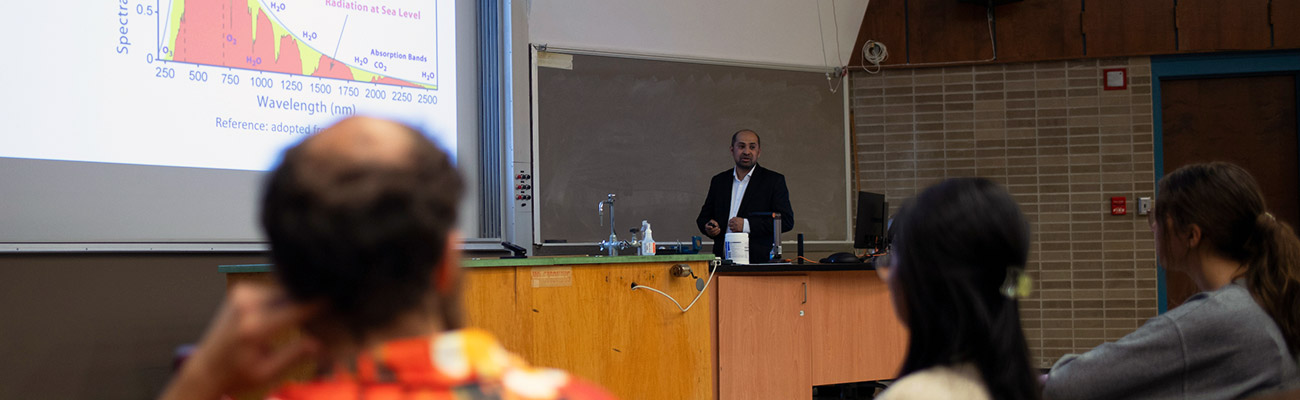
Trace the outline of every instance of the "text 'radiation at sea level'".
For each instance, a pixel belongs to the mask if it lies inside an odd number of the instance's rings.
[[[358,11],[365,11],[373,13],[417,20],[421,19],[421,12],[414,12],[402,10],[401,8],[392,8],[382,5],[367,5],[360,2],[341,0],[326,0],[326,6],[341,8]]]

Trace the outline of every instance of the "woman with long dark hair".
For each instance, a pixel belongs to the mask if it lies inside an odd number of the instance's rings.
[[[1155,237],[1157,257],[1166,270],[1186,273],[1201,291],[1178,307],[1152,319],[1119,341],[1102,345],[1082,355],[1063,357],[1052,369],[1045,385],[1044,397],[1055,399],[1189,398],[1221,399],[1238,398],[1274,389],[1297,379],[1296,353],[1300,346],[1300,244],[1291,228],[1268,212],[1257,184],[1247,171],[1231,163],[1185,165],[1160,180],[1158,198],[1149,222]]]
[[[949,179],[926,189],[902,206],[892,225],[893,239],[889,265],[879,271],[888,283],[896,312],[909,331],[909,343],[900,379],[881,395],[885,399],[1036,399],[1039,393],[1036,378],[1030,367],[1028,352],[1021,325],[1017,299],[1029,248],[1029,228],[1025,218],[1010,195],[991,181],[975,178]]]

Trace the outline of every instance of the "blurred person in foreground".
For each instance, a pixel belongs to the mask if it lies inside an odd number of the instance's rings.
[[[1029,224],[1010,194],[989,180],[977,178],[949,179],[928,188],[902,206],[890,226],[893,238],[887,260],[876,268],[889,288],[896,313],[910,334],[900,378],[878,397],[887,400],[910,399],[1036,399],[1040,393],[1021,326],[1018,299],[1028,294],[1028,283],[1024,270],[1028,257],[1030,238]]]
[[[166,389],[162,399],[216,399],[271,384],[291,365],[314,355],[323,372],[311,382],[288,383],[272,391],[273,399],[611,399],[603,389],[558,370],[532,368],[498,344],[488,332],[462,328],[458,239],[454,228],[464,183],[448,157],[421,133],[391,121],[357,117],[346,119],[287,150],[280,165],[270,175],[263,198],[261,221],[271,247],[278,287],[235,286],[198,347]],[[274,345],[276,338],[297,328],[303,337],[287,344]]]
[[[1157,260],[1169,271],[1185,272],[1201,291],[1173,310],[1148,320],[1143,326],[1115,342],[1103,344],[1081,355],[1068,355],[1057,362],[1046,377],[1044,397],[1051,399],[1223,399],[1240,398],[1275,390],[1297,379],[1296,351],[1300,349],[1300,244],[1291,228],[1269,213],[1255,179],[1243,168],[1229,163],[1189,164],[1160,179],[1157,201],[1148,221],[1155,238]]]

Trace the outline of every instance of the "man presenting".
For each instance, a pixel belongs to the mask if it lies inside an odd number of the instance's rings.
[[[714,240],[714,254],[723,258],[723,235],[728,232],[740,232],[749,233],[750,263],[768,263],[774,236],[771,212],[781,213],[782,232],[791,231],[795,222],[784,175],[759,166],[757,162],[761,152],[759,136],[753,130],[744,129],[733,134],[730,148],[736,167],[715,175],[711,180],[708,194],[697,219],[697,225],[701,232]],[[765,216],[754,216],[753,213],[769,213]]]

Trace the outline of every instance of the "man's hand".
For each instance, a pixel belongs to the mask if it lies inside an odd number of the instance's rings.
[[[717,221],[710,219],[705,225],[705,230],[707,235],[711,237],[715,237],[721,234],[721,229]]]
[[[744,219],[739,217],[732,217],[728,222],[728,227],[731,232],[744,232]]]
[[[318,344],[306,337],[281,345],[273,345],[273,341],[282,333],[297,326],[314,313],[314,308],[288,303],[281,291],[273,287],[243,284],[232,288],[225,303],[215,317],[194,354],[186,361],[181,371],[164,392],[162,399],[217,399],[224,395],[258,388],[270,383],[294,363],[317,350]]]

